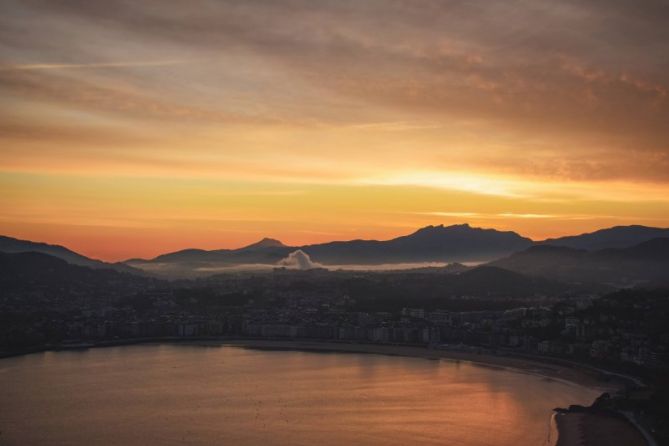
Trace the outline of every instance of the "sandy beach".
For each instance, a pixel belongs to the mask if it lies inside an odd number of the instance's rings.
[[[226,345],[247,348],[281,350],[296,350],[309,351],[376,354],[396,356],[415,357],[436,360],[466,361],[487,367],[496,367],[543,376],[547,378],[567,381],[599,389],[603,391],[614,391],[622,387],[622,381],[615,379],[603,381],[600,373],[586,368],[571,367],[524,358],[500,355],[452,350],[433,349],[417,346],[387,345],[325,342],[249,339],[251,340],[216,340],[196,341],[192,342],[201,345]]]
[[[482,366],[503,368],[542,376],[547,378],[567,381],[595,388],[604,392],[613,392],[623,387],[627,381],[614,374],[605,377],[605,372],[577,364],[566,364],[556,363],[533,358],[483,352],[465,351],[457,349],[439,349],[415,346],[299,340],[242,339],[221,337],[192,339],[173,337],[160,337],[158,338],[138,338],[77,344],[66,344],[31,350],[1,354],[0,358],[30,354],[53,350],[70,350],[111,347],[125,345],[170,343],[209,346],[233,346],[244,348],[279,350],[292,350],[324,352],[359,353],[423,358],[434,360],[468,361]]]
[[[647,444],[643,436],[633,425],[623,418],[599,413],[594,414],[588,413],[566,413],[555,415],[559,434],[557,446],[643,446]]]
[[[482,366],[509,369],[522,373],[540,375],[547,378],[567,381],[611,392],[623,387],[623,382],[618,379],[603,382],[600,374],[591,369],[565,366],[520,358],[483,353],[466,352],[450,350],[429,349],[424,347],[364,344],[347,344],[320,342],[253,340],[236,340],[234,341],[208,341],[201,344],[207,345],[218,344],[257,349],[314,351],[323,352],[344,352],[416,357],[437,360],[466,361]],[[631,424],[623,418],[601,414],[569,413],[560,413],[555,416],[557,435],[556,446],[645,446],[646,442],[642,434]]]

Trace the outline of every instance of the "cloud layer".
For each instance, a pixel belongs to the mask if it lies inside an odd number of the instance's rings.
[[[157,215],[180,214],[192,206],[203,219],[216,219],[222,207],[244,221],[276,220],[281,216],[278,199],[221,200],[219,192],[248,197],[270,189],[299,201],[294,191],[306,192],[310,200],[280,204],[301,210],[292,213],[305,231],[322,231],[341,239],[391,215],[411,215],[368,235],[391,235],[392,228],[414,226],[416,215],[466,214],[518,221],[517,215],[583,216],[582,209],[569,209],[564,200],[589,200],[590,227],[603,219],[668,224],[669,156],[669,4],[663,0],[590,0],[513,0],[498,2],[479,0],[296,0],[92,1],[78,0],[0,0],[0,180],[8,189],[0,205],[13,211],[0,225],[4,232],[38,221],[72,225],[121,218],[134,219],[139,213],[133,202],[147,196],[139,208],[152,210],[141,225],[150,228]],[[347,200],[355,204],[337,207],[338,222],[318,217],[323,201],[335,206]],[[155,188],[144,183],[147,178],[174,179],[186,189]],[[358,203],[359,188],[374,188],[374,202]],[[504,208],[491,208],[489,196],[508,199]],[[399,189],[405,192],[404,210],[394,205]],[[626,206],[634,196],[642,201],[639,212]],[[560,235],[537,227],[530,229],[537,236]],[[265,233],[304,242],[298,234]],[[417,188],[439,189],[444,193],[417,192]],[[102,184],[112,178],[115,186],[104,190]]]
[[[233,123],[342,126],[386,122],[386,128],[400,122],[418,126],[432,125],[431,137],[443,139],[443,145],[432,140],[426,158],[445,167],[450,154],[459,156],[466,167],[574,179],[629,178],[665,182],[669,179],[669,78],[668,7],[665,1],[630,2],[514,1],[493,3],[481,1],[338,1],[334,2],[200,1],[188,5],[178,1],[121,2],[53,1],[4,1],[0,37],[2,91],[12,101],[39,108],[49,104],[94,114],[105,120],[129,120],[130,128],[156,120],[207,126]],[[50,115],[34,117],[26,126],[42,127]]]

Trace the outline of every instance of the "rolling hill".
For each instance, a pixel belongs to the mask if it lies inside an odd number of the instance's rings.
[[[24,253],[33,252],[45,254],[61,259],[70,264],[96,269],[110,269],[122,272],[141,274],[142,272],[123,263],[109,263],[94,259],[89,258],[73,251],[63,246],[25,240],[4,236],[0,236],[0,252],[5,253]]]
[[[538,245],[505,258],[491,262],[490,265],[525,274],[572,282],[593,282],[606,283],[616,286],[623,287],[644,284],[669,284],[669,238],[655,238],[627,248],[611,248],[594,251],[547,245]]]
[[[560,246],[577,249],[582,249],[590,251],[611,248],[627,248],[655,238],[669,237],[669,228],[659,228],[636,225],[628,226],[617,226],[579,235],[548,239],[537,243],[554,246]]]

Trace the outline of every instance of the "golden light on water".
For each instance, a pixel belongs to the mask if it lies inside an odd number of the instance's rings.
[[[8,429],[4,433],[10,442],[17,437],[38,444],[48,441],[72,444],[86,443],[91,437],[104,444],[144,444],[149,437],[205,444],[220,442],[250,445],[308,443],[374,445],[439,445],[444,444],[495,445],[544,444],[553,407],[579,403],[588,405],[599,392],[583,386],[502,369],[478,366],[468,363],[366,354],[277,352],[195,345],[155,345],[96,349],[85,352],[53,352],[9,359],[6,366],[19,373],[8,373],[11,385],[0,396],[0,402],[15,410],[0,415]],[[109,419],[118,420],[123,429]]]

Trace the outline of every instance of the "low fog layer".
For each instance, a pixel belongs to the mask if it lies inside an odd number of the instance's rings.
[[[283,268],[305,270],[317,268],[322,268],[334,271],[338,270],[359,271],[394,271],[433,267],[446,267],[450,263],[442,262],[393,263],[381,264],[347,264],[325,265],[312,261],[308,255],[299,249],[275,264],[263,264],[259,263],[247,264],[229,264],[211,263],[195,265],[191,264],[155,263],[135,264],[134,267],[141,269],[150,274],[166,278],[188,278],[201,277],[224,273],[228,273],[248,271],[270,271],[276,268]],[[476,266],[480,262],[463,262],[467,266]]]

